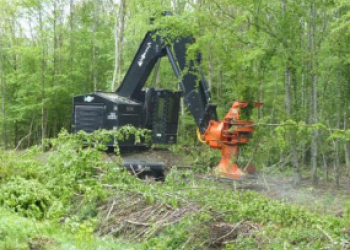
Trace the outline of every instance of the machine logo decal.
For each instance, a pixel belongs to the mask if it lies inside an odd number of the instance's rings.
[[[85,96],[84,98],[84,102],[92,102],[94,99],[94,97],[90,96]]]
[[[115,112],[112,112],[108,114],[107,119],[110,120],[117,120],[117,116]]]
[[[148,52],[151,47],[151,43],[149,43],[151,42],[147,43],[147,47],[145,51],[141,56],[138,62],[138,64],[141,68],[142,67],[144,60],[146,57],[147,52]]]

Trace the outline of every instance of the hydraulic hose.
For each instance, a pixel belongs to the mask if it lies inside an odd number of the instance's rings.
[[[196,129],[196,134],[198,139],[201,143],[206,145],[207,144],[209,143],[207,142],[203,139],[203,135],[201,135],[199,128],[198,126]]]

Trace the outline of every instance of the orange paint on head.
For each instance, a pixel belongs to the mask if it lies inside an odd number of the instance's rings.
[[[252,134],[254,130],[252,121],[244,121],[239,119],[240,109],[248,107],[249,102],[239,102],[235,101],[230,109],[221,122],[211,120],[207,129],[204,134],[203,138],[211,148],[221,149],[222,153],[222,157],[218,167],[218,176],[231,179],[242,179],[246,175],[238,166],[237,162],[239,155],[239,146],[248,143],[250,134]],[[262,103],[255,103],[253,107],[258,107],[262,106]]]

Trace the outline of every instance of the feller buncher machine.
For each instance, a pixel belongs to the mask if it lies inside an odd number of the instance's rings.
[[[144,38],[119,88],[114,92],[107,92],[99,91],[92,93],[75,96],[73,102],[73,112],[72,117],[73,133],[83,130],[89,133],[99,129],[116,130],[125,125],[131,125],[137,128],[145,128],[152,131],[151,135],[153,144],[171,144],[177,142],[178,123],[180,102],[180,98],[183,98],[197,126],[197,136],[200,141],[212,148],[221,150],[222,157],[217,169],[218,177],[236,180],[244,178],[247,174],[242,171],[237,162],[239,154],[239,147],[247,143],[253,132],[253,122],[239,119],[241,110],[248,107],[249,102],[235,101],[223,119],[219,121],[216,110],[216,105],[211,102],[210,90],[203,74],[200,70],[200,55],[195,59],[187,58],[186,48],[195,42],[192,36],[179,37],[171,41],[155,30],[147,33]],[[179,83],[179,91],[174,91],[144,87],[152,71],[160,60],[167,56]],[[123,157],[123,166],[133,172],[143,176],[147,172],[162,176],[165,168],[164,164],[134,157]],[[120,147],[132,150],[149,146],[146,142],[135,146],[133,139],[118,142]],[[173,15],[170,12],[164,12],[163,16]],[[254,103],[254,107],[260,107],[262,103]],[[112,142],[107,146],[113,146]]]

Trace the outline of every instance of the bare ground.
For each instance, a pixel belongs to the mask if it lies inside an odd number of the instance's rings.
[[[320,180],[317,186],[312,185],[311,179],[306,177],[301,180],[301,182],[296,185],[294,184],[292,176],[287,176],[283,174],[268,174],[260,173],[256,179],[247,179],[242,182],[236,182],[236,188],[241,189],[250,189],[259,192],[272,199],[282,200],[288,203],[302,205],[314,211],[334,214],[340,216],[342,215],[344,208],[344,204],[349,200],[350,194],[350,185],[349,181],[343,178],[339,187],[336,187],[332,181],[328,181]],[[151,159],[157,161],[161,161],[170,167],[176,167],[180,169],[191,169],[191,164],[185,161],[183,156],[180,156],[166,149],[159,149],[157,150],[153,150],[135,153],[138,157]],[[212,177],[205,175],[198,175],[199,178]]]
[[[302,205],[312,210],[334,214],[338,216],[341,216],[343,212],[345,202],[349,201],[350,191],[350,187],[345,178],[342,180],[341,184],[338,188],[331,182],[320,180],[317,186],[314,186],[310,178],[303,178],[300,183],[296,185],[293,182],[293,177],[287,177],[280,175],[274,175],[263,178],[263,174],[259,180],[263,179],[264,185],[267,188],[261,191],[263,194],[271,198],[282,200],[289,203]]]
[[[269,174],[260,173],[256,179],[247,179],[242,182],[237,182],[235,186],[238,189],[245,189],[254,190],[272,199],[281,200],[287,203],[300,205],[306,207],[311,210],[316,212],[336,215],[337,216],[342,216],[345,203],[349,201],[350,193],[350,184],[348,179],[344,177],[341,181],[339,188],[331,181],[320,180],[317,186],[312,185],[311,178],[305,177],[296,185],[294,184],[292,176],[287,176],[283,174]],[[184,157],[176,154],[166,149],[159,149],[155,150],[152,150],[134,153],[122,154],[127,156],[134,155],[138,157],[150,159],[166,163],[169,168],[176,167],[179,169],[191,169],[191,164],[185,161]],[[200,178],[206,178],[215,179],[214,175],[196,175]],[[107,158],[111,160],[116,156],[109,154]]]

